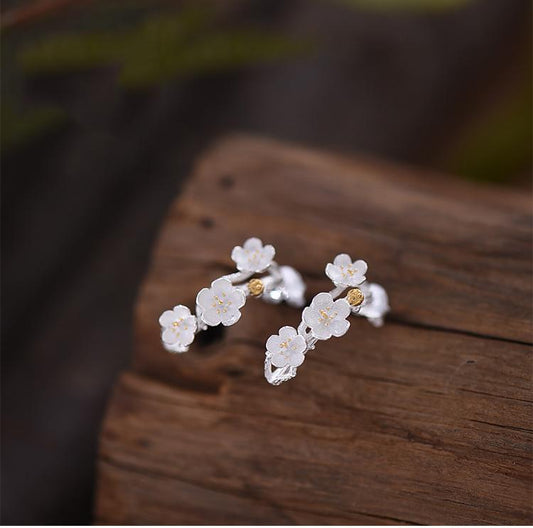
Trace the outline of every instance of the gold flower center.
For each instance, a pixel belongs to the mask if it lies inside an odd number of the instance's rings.
[[[256,296],[258,296],[262,294],[264,290],[264,286],[263,282],[259,279],[253,279],[248,282],[248,289],[251,295]]]
[[[358,288],[354,288],[350,290],[349,290],[346,298],[348,302],[351,306],[358,306],[362,304],[364,300],[364,295],[362,291]]]

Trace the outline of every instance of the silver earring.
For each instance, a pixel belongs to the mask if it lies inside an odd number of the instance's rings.
[[[297,329],[289,326],[282,327],[277,335],[270,336],[266,343],[265,376],[268,382],[276,386],[296,376],[298,367],[302,364],[309,350],[313,350],[318,341],[343,336],[351,325],[347,319],[350,314],[366,317],[375,327],[383,326],[385,314],[390,310],[387,294],[383,287],[375,283],[368,283],[365,276],[368,266],[364,260],[352,261],[348,254],[340,254],[335,257],[334,261],[326,266],[325,272],[335,286],[330,292],[323,292],[316,295],[309,306],[303,310],[301,322]]]
[[[203,288],[196,297],[196,309],[194,315],[185,305],[177,305],[171,310],[164,311],[159,319],[161,330],[161,338],[164,348],[170,352],[182,353],[188,351],[197,333],[211,326],[223,325],[230,326],[238,322],[241,316],[241,310],[249,296],[260,298],[269,303],[287,302],[290,306],[301,307],[305,304],[304,294],[305,285],[301,276],[295,269],[289,266],[280,266],[274,261],[275,251],[273,245],[264,245],[259,238],[249,238],[243,245],[234,247],[231,256],[236,265],[238,271],[214,280],[209,288]]]

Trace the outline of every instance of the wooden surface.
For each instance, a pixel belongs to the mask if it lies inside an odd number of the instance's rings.
[[[172,206],[153,255],[153,263],[137,301],[134,367],[118,381],[101,433],[96,518],[99,523],[232,524],[532,523],[531,266],[531,221],[529,197],[509,190],[480,187],[439,175],[384,164],[350,159],[253,138],[237,137],[220,142],[201,158],[181,198]],[[393,311],[384,327],[376,330],[363,320],[354,320],[346,337],[325,342],[311,352],[294,380],[274,388],[263,379],[264,341],[283,324],[298,324],[300,311],[249,300],[238,325],[202,336],[187,355],[170,355],[160,347],[157,319],[161,311],[180,302],[192,307],[197,290],[231,268],[230,249],[253,234],[276,246],[278,262],[295,266],[308,282],[308,298],[329,286],[322,269],[340,251],[368,260],[368,278],[386,286]]]

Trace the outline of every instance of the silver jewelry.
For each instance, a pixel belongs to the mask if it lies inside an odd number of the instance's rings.
[[[275,386],[296,376],[298,367],[302,364],[308,351],[313,350],[318,341],[343,336],[351,325],[347,319],[350,314],[366,317],[375,327],[383,326],[385,314],[390,310],[387,294],[383,287],[375,283],[368,283],[365,276],[368,266],[364,260],[352,261],[348,254],[340,254],[326,266],[325,272],[335,285],[333,291],[316,294],[310,305],[303,310],[301,322],[297,329],[289,326],[282,327],[277,335],[270,336],[266,343],[265,376],[268,382]]]
[[[249,238],[243,245],[234,247],[231,256],[236,265],[238,271],[214,280],[209,288],[203,288],[196,297],[196,311],[194,316],[185,305],[177,305],[171,310],[166,310],[159,318],[162,344],[167,351],[180,353],[187,352],[197,333],[211,326],[223,325],[230,326],[236,323],[241,317],[241,309],[244,305],[248,296],[258,297],[269,303],[287,302],[290,306],[301,307],[305,304],[304,294],[305,285],[301,276],[295,269],[289,266],[279,266],[273,259],[276,251],[272,245],[264,245],[259,238]]]

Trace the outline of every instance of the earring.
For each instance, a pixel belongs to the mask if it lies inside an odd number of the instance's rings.
[[[368,267],[366,262],[362,260],[352,261],[348,254],[340,254],[335,257],[333,263],[328,263],[325,270],[326,275],[332,280],[335,288],[328,293],[323,292],[316,295],[309,306],[303,310],[301,322],[297,330],[289,326],[282,327],[277,335],[273,335],[266,341],[265,377],[273,385],[278,385],[296,376],[298,367],[302,364],[308,351],[314,349],[317,341],[343,336],[351,325],[347,319],[350,314],[366,317],[375,327],[382,326],[385,314],[390,310],[387,294],[383,287],[375,283],[367,283],[365,274]]]
[[[230,326],[236,323],[241,317],[241,309],[244,305],[248,296],[257,297],[271,303],[287,302],[290,306],[301,307],[305,304],[304,294],[305,285],[301,276],[295,269],[289,266],[279,266],[273,259],[276,251],[272,245],[264,245],[259,238],[249,238],[243,245],[234,247],[231,256],[236,265],[238,271],[214,280],[209,288],[204,288],[197,294],[195,316],[185,305],[177,305],[171,310],[164,311],[159,319],[163,347],[168,351],[180,353],[188,351],[197,333],[211,326],[223,325]]]

